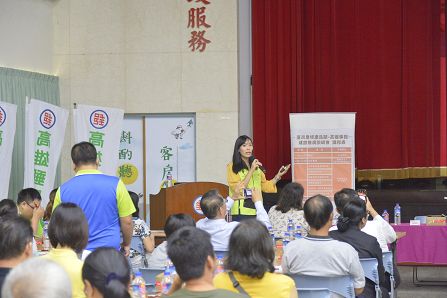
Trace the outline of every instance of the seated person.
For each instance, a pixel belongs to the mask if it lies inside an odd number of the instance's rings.
[[[59,264],[65,270],[69,277],[72,285],[73,298],[85,297],[84,286],[81,276],[83,262],[78,258],[77,254],[81,254],[88,242],[88,222],[83,212],[79,207],[72,203],[62,203],[53,211],[51,219],[48,229],[48,235],[52,248],[47,255],[41,257],[53,261]]]
[[[153,269],[158,269],[162,270],[165,269],[167,258],[167,244],[169,240],[170,235],[171,235],[177,230],[181,228],[186,226],[190,226],[195,227],[195,221],[191,216],[187,214],[180,213],[178,214],[173,214],[168,217],[165,224],[164,229],[167,241],[163,242],[155,248],[151,255],[148,259],[148,268]]]
[[[303,237],[307,235],[309,227],[304,217],[304,211],[302,210],[304,189],[302,185],[298,183],[292,182],[286,185],[281,191],[277,205],[271,207],[268,213],[269,219],[272,225],[275,238],[284,238],[284,233],[287,232],[287,227],[289,219],[293,221],[295,229],[297,225],[301,226],[301,232]]]
[[[19,214],[26,219],[30,221],[33,230],[34,236],[37,240],[41,240],[43,235],[43,228],[44,224],[42,219],[44,215],[44,210],[41,206],[42,199],[40,193],[36,189],[32,188],[27,188],[21,190],[18,194],[17,203]]]
[[[4,216],[0,217],[0,291],[6,277],[11,270],[13,268],[28,258],[32,256],[32,246],[33,234],[32,229],[28,221],[20,217],[17,215]]]
[[[1,293],[1,298],[15,298],[19,297],[34,298],[71,298],[72,294],[70,280],[63,268],[55,262],[46,259],[35,257],[37,258],[31,258],[23,262],[14,268],[7,277],[2,288]]]
[[[304,205],[304,212],[305,218],[310,227],[309,233],[306,237],[300,238],[292,241],[285,247],[282,262],[282,268],[284,273],[317,276],[336,276],[351,275],[353,279],[355,294],[360,295],[363,291],[365,284],[365,280],[363,271],[357,251],[349,244],[332,239],[329,235],[329,228],[331,227],[333,214],[333,207],[331,201],[326,197],[319,194],[308,199]]]
[[[386,278],[383,263],[382,252],[376,238],[361,231],[367,221],[366,203],[360,199],[355,199],[348,202],[344,207],[337,224],[338,230],[331,231],[329,235],[333,238],[349,244],[356,249],[360,258],[374,258],[378,260],[378,270],[380,286],[382,289],[382,297],[389,297],[390,286],[389,279]],[[361,297],[375,297],[375,286],[374,282],[367,279],[364,291]]]
[[[204,231],[193,227],[183,227],[172,234],[169,240],[168,247],[168,255],[174,265],[179,278],[174,284],[172,288],[170,297],[222,297],[235,298],[244,296],[225,290],[215,288],[213,284],[213,278],[216,267],[216,260],[210,239],[210,235]],[[185,285],[180,289],[182,281]]]
[[[130,264],[133,270],[140,268],[145,268],[148,266],[146,256],[146,252],[151,253],[154,249],[154,240],[151,236],[151,232],[148,226],[145,221],[139,218],[139,196],[135,192],[129,191],[129,194],[131,198],[136,211],[132,214],[133,230],[133,238],[139,238],[139,244],[144,251],[140,251],[137,247],[132,246],[137,244],[133,240],[132,242],[129,255]]]
[[[18,209],[16,204],[13,200],[9,199],[4,199],[0,201],[0,217],[9,216],[14,215],[12,216],[17,216],[18,214]]]
[[[373,220],[368,220],[366,224],[362,229],[362,231],[376,238],[381,248],[382,252],[386,252],[389,251],[388,244],[393,243],[397,238],[396,234],[394,230],[389,223],[384,220],[377,212],[373,207],[370,199],[366,196],[366,206],[368,213],[372,216]],[[347,202],[353,199],[360,199],[360,198],[356,191],[352,189],[345,188],[335,193],[334,197],[334,201],[336,206],[337,213],[341,214],[343,209]],[[336,229],[336,225],[330,229],[332,230]]]
[[[130,266],[125,256],[114,248],[98,248],[86,257],[82,270],[82,277],[85,287],[85,293],[88,298],[130,298],[129,289],[128,289],[130,281]]]
[[[231,235],[229,243],[229,253],[225,264],[225,268],[229,272],[223,272],[217,275],[214,279],[214,285],[218,288],[226,289],[237,293],[238,292],[252,297],[263,298],[284,298],[297,297],[297,291],[294,281],[288,276],[274,273],[274,266],[273,264],[275,256],[271,238],[267,229],[261,222],[255,219],[249,219],[243,221],[235,227]],[[236,282],[239,286],[235,287]]]
[[[201,219],[197,222],[197,227],[207,232],[211,235],[211,240],[215,251],[227,251],[230,236],[232,232],[237,226],[240,223],[236,221],[228,222],[225,219],[226,214],[233,204],[235,199],[239,197],[237,190],[233,193],[232,198],[227,198],[227,205],[224,198],[220,195],[218,191],[214,189],[209,191],[203,195],[200,204],[201,209],[206,217],[207,218]],[[262,202],[262,195],[260,190],[252,189],[252,199],[255,205],[256,211],[256,218],[267,226],[271,226]]]

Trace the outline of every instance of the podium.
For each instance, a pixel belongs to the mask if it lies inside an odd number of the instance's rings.
[[[200,196],[212,189],[217,189],[224,198],[228,195],[228,186],[224,184],[213,182],[192,182],[188,183],[182,183],[166,188],[162,188],[158,194],[154,195],[150,195],[150,230],[163,230],[166,219],[169,215],[177,213],[183,213],[191,215],[196,222],[203,217],[203,216],[195,212],[193,206],[195,200]]]

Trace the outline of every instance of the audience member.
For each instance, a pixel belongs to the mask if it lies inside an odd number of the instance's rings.
[[[397,237],[395,232],[391,225],[382,218],[373,207],[370,198],[366,197],[366,207],[369,214],[374,220],[368,220],[366,224],[362,229],[362,231],[376,238],[381,248],[382,252],[386,252],[389,251],[388,244],[396,241]],[[361,200],[356,191],[352,189],[345,188],[335,193],[334,200],[336,207],[338,213],[341,214],[344,207],[348,202],[354,199]],[[336,229],[336,225],[330,229],[332,230]]]
[[[172,214],[167,218],[165,223],[164,230],[166,237],[167,241],[163,242],[155,248],[148,260],[148,267],[151,269],[164,269],[166,264],[167,258],[167,246],[170,236],[177,230],[181,228],[186,226],[190,226],[195,227],[195,221],[191,216],[187,214],[180,213],[178,214]]]
[[[275,238],[283,238],[286,231],[287,233],[287,226],[290,218],[293,222],[295,228],[298,224],[301,228],[302,236],[306,236],[309,230],[309,226],[304,218],[303,203],[304,187],[300,184],[295,182],[291,182],[284,187],[280,193],[277,205],[271,207],[268,214],[272,226]]]
[[[225,219],[227,213],[231,208],[234,202],[239,196],[237,190],[233,193],[232,198],[227,198],[227,201],[220,195],[218,191],[214,189],[209,191],[203,195],[200,204],[201,209],[206,217],[207,218],[201,219],[197,222],[197,227],[207,232],[211,235],[211,239],[213,246],[216,251],[227,251],[230,236],[232,232],[239,223],[238,221],[228,222]],[[256,212],[256,218],[267,226],[271,226],[262,202],[262,195],[260,190],[252,189],[252,199],[255,204]]]
[[[282,268],[285,273],[315,276],[332,276],[351,275],[353,279],[356,296],[361,294],[365,285],[365,280],[363,271],[357,251],[349,244],[332,239],[329,235],[329,229],[332,223],[333,211],[333,205],[327,197],[321,195],[317,195],[308,199],[304,205],[304,216],[310,227],[308,235],[290,242],[285,248],[282,263]]]
[[[18,214],[18,208],[16,204],[13,200],[9,199],[4,199],[0,201],[0,217],[11,216],[17,216]]]
[[[2,216],[0,219],[0,293],[5,278],[11,270],[13,268],[28,258],[32,256],[32,246],[33,234],[31,226],[27,220],[16,215],[12,215],[8,216]]]
[[[364,201],[357,199],[353,199],[345,205],[337,223],[338,230],[329,232],[331,237],[338,240],[349,244],[356,249],[360,258],[374,258],[378,260],[378,270],[380,286],[382,289],[382,297],[389,297],[390,286],[389,281],[385,276],[383,263],[382,252],[376,238],[361,231],[367,221],[367,214],[366,205]],[[374,282],[367,279],[364,291],[362,295],[364,297],[375,297],[375,286]]]
[[[82,278],[84,281],[86,298],[131,298],[128,289],[130,281],[130,268],[127,259],[119,252],[113,248],[98,248],[86,257],[82,270]]]
[[[210,235],[205,231],[192,227],[184,227],[175,232],[170,238],[168,245],[168,255],[175,266],[178,276],[181,278],[175,282],[171,291],[176,291],[169,297],[217,297],[244,297],[226,290],[216,289],[213,284],[213,278],[216,267],[216,261],[212,245],[210,241]],[[182,281],[185,285],[179,290]]]
[[[93,144],[86,142],[82,142],[73,146],[71,152],[71,156],[74,166],[74,170],[77,175],[64,183],[57,191],[54,203],[53,210],[62,202],[69,202],[74,203],[82,209],[88,221],[89,229],[89,240],[86,248],[83,253],[83,258],[98,247],[113,247],[117,249],[121,248],[127,257],[129,253],[133,229],[131,216],[135,211],[132,201],[124,184],[119,178],[102,174],[98,169],[97,151]],[[120,230],[123,236],[123,241],[120,246]]]
[[[71,281],[72,287],[73,298],[85,297],[83,282],[81,276],[83,262],[78,258],[77,253],[81,253],[87,244],[88,240],[88,224],[84,214],[79,207],[72,203],[61,203],[55,210],[52,215],[48,230],[48,234],[52,247],[48,254],[42,257],[56,262],[66,271]]]
[[[267,228],[260,222],[254,219],[250,219],[241,222],[234,230],[230,237],[229,248],[229,254],[225,266],[228,272],[224,272],[217,275],[214,280],[214,284],[217,288],[221,288],[249,295],[250,297],[267,298],[273,297],[282,298],[297,297],[297,293],[294,281],[290,277],[280,274],[275,274],[273,263],[275,255],[271,239]]]
[[[42,219],[44,214],[44,210],[41,206],[42,199],[40,193],[36,189],[32,188],[27,188],[21,190],[18,194],[17,203],[19,214],[30,221],[33,231],[34,235],[37,239],[41,239],[43,235],[43,228],[44,224]]]
[[[24,297],[29,298],[71,298],[72,294],[70,280],[66,273],[61,266],[54,262],[43,258],[31,258],[14,268],[10,273],[6,279],[2,291],[2,298],[20,298]]]
[[[50,220],[53,208],[54,202],[55,197],[57,192],[57,188],[51,191],[49,195],[49,201],[45,209],[43,220],[45,221],[49,221]]]

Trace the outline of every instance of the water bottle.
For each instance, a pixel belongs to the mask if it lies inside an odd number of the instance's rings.
[[[275,249],[276,246],[276,242],[274,232],[272,227],[270,225],[268,229],[272,240],[272,244]]]
[[[389,214],[387,210],[388,209],[385,209],[382,215],[382,217],[385,221],[389,223]]]
[[[287,226],[287,231],[289,235],[289,241],[295,240],[294,239],[295,233],[295,229],[294,224],[292,220],[292,219],[289,218]]]
[[[167,187],[169,187],[173,186],[172,176],[171,172],[168,172],[166,177]]]
[[[162,293],[167,295],[172,285],[173,281],[173,279],[169,267],[167,267],[164,272],[164,275],[162,281]]]
[[[217,256],[216,268],[215,273],[216,275],[222,272],[224,272],[224,264],[223,257],[221,256]]]
[[[401,224],[401,208],[399,204],[397,203],[394,208],[394,224],[398,225]]]
[[[144,279],[142,276],[141,272],[137,271],[139,272],[136,272],[135,277],[132,282],[131,286],[132,294],[132,298],[145,298],[146,296],[146,284]]]
[[[302,237],[302,235],[301,226],[299,225],[297,225],[295,231],[295,239],[298,239]]]
[[[283,248],[285,248],[290,241],[290,236],[289,232],[285,232],[284,234],[284,238],[282,240],[283,244]]]
[[[47,221],[45,221],[43,227],[43,249],[44,251],[48,251],[50,248],[50,242],[48,234],[48,228],[49,222]]]

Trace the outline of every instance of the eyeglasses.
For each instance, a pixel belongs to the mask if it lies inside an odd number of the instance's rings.
[[[29,204],[29,203],[25,201],[25,202],[28,206],[34,210],[35,209],[41,207],[35,204],[34,205],[34,206]]]

